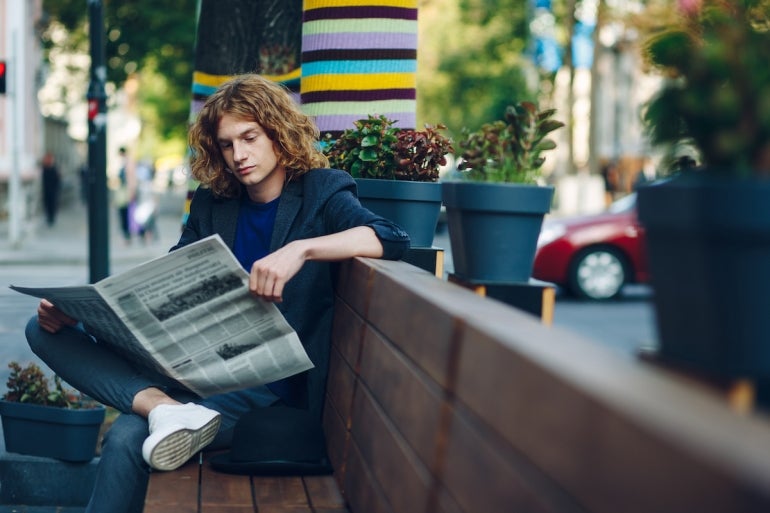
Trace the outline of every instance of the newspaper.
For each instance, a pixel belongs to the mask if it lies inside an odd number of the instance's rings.
[[[218,235],[214,235],[91,285],[48,288],[31,288],[11,286],[13,290],[50,301],[66,314],[81,321],[88,332],[102,343],[110,344],[117,352],[142,365],[157,369],[203,397],[272,382],[309,369],[313,366],[297,335],[274,304],[254,297],[248,291],[248,275]]]

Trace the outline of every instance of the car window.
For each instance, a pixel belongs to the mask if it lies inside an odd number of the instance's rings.
[[[614,202],[608,207],[607,211],[611,213],[619,213],[626,212],[631,210],[635,207],[636,199],[636,193],[632,193],[619,199]]]

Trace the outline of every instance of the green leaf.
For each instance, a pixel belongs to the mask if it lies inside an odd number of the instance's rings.
[[[375,135],[367,135],[361,139],[361,147],[366,148],[374,146],[377,146],[379,142],[379,138]]]
[[[361,150],[359,154],[359,160],[366,162],[372,162],[377,161],[378,157],[377,151],[369,147]]]

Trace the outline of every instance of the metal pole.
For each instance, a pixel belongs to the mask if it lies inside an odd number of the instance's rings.
[[[89,128],[88,163],[88,177],[89,191],[88,198],[89,254],[90,283],[94,283],[109,276],[109,219],[107,187],[106,158],[106,128],[107,122],[105,86],[106,78],[103,11],[101,0],[88,0],[90,37],[91,71],[88,93],[88,124]]]
[[[9,88],[11,126],[6,128],[12,133],[11,162],[8,191],[9,237],[11,246],[17,248],[21,246],[22,204],[21,171],[21,155],[23,147],[23,140],[26,135],[26,129],[22,112],[25,97],[22,93],[23,75],[21,68],[22,59],[20,57],[21,48],[19,35],[20,31],[19,17],[8,18],[12,27],[10,31],[11,37],[11,56],[9,63],[7,80]]]

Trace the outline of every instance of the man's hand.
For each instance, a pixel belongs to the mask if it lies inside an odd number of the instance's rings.
[[[73,319],[65,314],[50,302],[46,299],[42,299],[39,304],[37,312],[38,314],[38,323],[43,329],[51,333],[55,333],[65,326],[73,326],[77,324],[77,320]]]
[[[295,241],[256,261],[252,266],[249,279],[249,288],[251,293],[267,301],[281,302],[285,284],[301,269],[307,258],[304,241]]]

